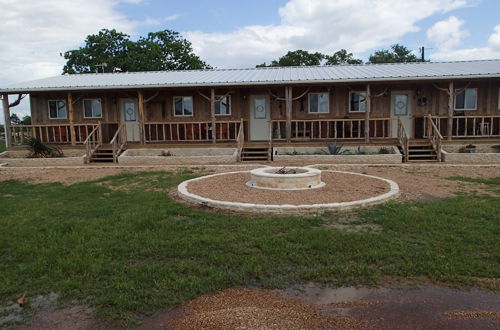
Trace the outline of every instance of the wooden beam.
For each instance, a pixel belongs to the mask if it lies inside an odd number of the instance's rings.
[[[454,105],[455,97],[454,86],[454,82],[450,80],[448,88],[448,108],[447,129],[447,140],[452,140],[453,119]]]
[[[210,100],[211,117],[212,131],[212,139],[213,143],[216,143],[217,136],[216,138],[217,132],[216,127],[215,108],[215,104],[216,100],[215,93],[215,89],[213,88],[211,89]]]
[[[286,115],[286,126],[285,124],[286,130],[286,138],[287,142],[291,142],[291,133],[292,129],[291,125],[292,111],[293,102],[292,104],[293,92],[293,91],[292,87],[285,87],[285,95]]]
[[[145,116],[144,111],[144,96],[142,91],[138,91],[137,93],[138,97],[138,106],[139,122],[140,140],[141,144],[145,145],[145,140],[144,121]]]
[[[5,134],[6,148],[8,148],[12,146],[11,138],[12,139],[10,124],[10,110],[9,103],[8,94],[3,94],[3,97],[2,102],[3,106]]]
[[[155,98],[159,95],[159,91],[156,91],[152,96],[144,100],[143,103],[145,104],[149,102]]]
[[[76,137],[74,125],[74,109],[73,104],[74,104],[71,92],[68,92],[67,99],[68,99],[67,103],[68,109],[68,116],[70,127],[70,134],[71,144],[72,146],[76,145]]]
[[[367,84],[366,87],[365,108],[365,126],[364,130],[365,138],[365,142],[368,143],[370,142],[370,122],[371,102],[371,89],[369,84]]]

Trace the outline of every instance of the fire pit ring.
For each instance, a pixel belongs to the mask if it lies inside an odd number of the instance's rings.
[[[321,171],[315,168],[297,167],[267,167],[265,168],[259,168],[250,171],[251,176],[251,180],[246,183],[247,186],[260,189],[283,190],[300,190],[320,188],[326,184],[321,181]]]

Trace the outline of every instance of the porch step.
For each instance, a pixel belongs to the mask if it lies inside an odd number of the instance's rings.
[[[113,163],[113,151],[111,146],[100,146],[92,155],[90,158],[90,162],[97,163]]]
[[[419,142],[409,142],[408,149],[408,156],[407,158],[408,162],[438,162],[436,150],[433,147],[431,143]]]
[[[241,161],[271,161],[270,156],[271,158],[271,153],[269,149],[269,147],[253,147],[247,146],[249,147],[243,147],[240,157]]]

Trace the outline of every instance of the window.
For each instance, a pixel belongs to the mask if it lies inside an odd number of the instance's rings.
[[[500,110],[500,89],[499,87],[498,94],[497,109]]]
[[[309,113],[328,113],[329,111],[329,94],[327,93],[310,93],[309,96]]]
[[[220,101],[216,102],[215,103],[215,115],[229,115],[231,114],[231,110],[230,105],[231,107],[230,100],[230,96],[224,96]],[[217,99],[221,97],[219,96],[218,96]]]
[[[177,116],[192,116],[193,114],[193,98],[190,96],[186,97],[174,97],[174,115]]]
[[[471,89],[465,89],[463,90],[459,93],[455,95],[455,110],[476,110],[477,102],[477,89],[473,88],[469,88]]]
[[[102,117],[102,113],[101,100],[99,99],[85,99],[83,100],[84,112],[84,118],[100,118]]]
[[[365,112],[366,108],[366,92],[350,92],[350,96],[349,97],[350,101],[349,108],[349,112]]]
[[[52,119],[67,119],[66,101],[62,100],[50,100],[48,101],[49,111],[49,118]]]

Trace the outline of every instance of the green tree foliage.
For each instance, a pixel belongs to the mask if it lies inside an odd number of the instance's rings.
[[[355,58],[354,57],[352,53],[348,53],[346,49],[341,49],[333,54],[332,56],[325,56],[326,61],[325,65],[331,65],[352,64],[362,64],[363,60]]]
[[[74,73],[113,72],[117,70],[132,72],[143,71],[198,69],[210,68],[210,66],[194,54],[191,43],[175,31],[167,30],[149,33],[146,37],[142,37],[137,41],[130,40],[130,36],[115,30],[103,29],[97,34],[87,36],[84,46],[78,49],[65,52],[64,57],[67,61],[63,69],[63,73]]]
[[[271,67],[294,66],[312,66],[325,64],[329,65],[348,64],[358,64],[362,63],[362,60],[354,58],[352,53],[348,53],[345,49],[341,49],[330,56],[317,52],[313,53],[303,50],[290,51],[285,55],[276,60],[274,60],[269,64],[264,63],[256,66],[257,67]]]
[[[31,125],[31,116],[28,115],[24,116],[21,120],[19,117],[16,113],[12,113],[10,117],[11,124],[14,125]]]
[[[385,49],[379,50],[374,52],[369,58],[369,63],[390,63],[413,62],[420,62],[421,60],[406,47],[402,45],[398,44],[393,44],[389,50]]]

